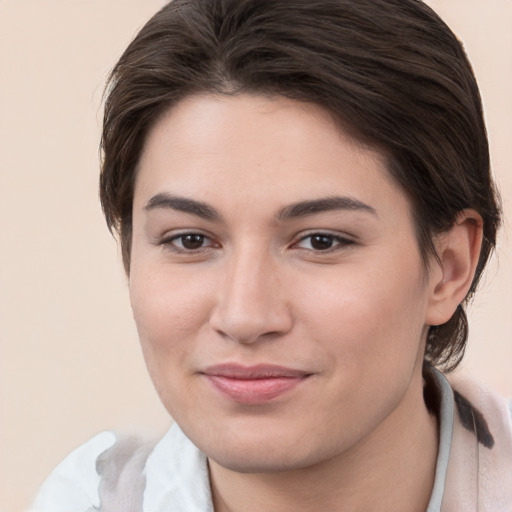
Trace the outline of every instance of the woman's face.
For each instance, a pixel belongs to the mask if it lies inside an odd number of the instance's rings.
[[[423,406],[421,370],[426,328],[432,307],[431,298],[438,272],[425,273],[415,236],[408,199],[389,176],[382,156],[343,135],[326,112],[319,107],[278,97],[205,95],[186,98],[159,121],[147,137],[136,180],[133,216],[133,242],[130,279],[131,302],[147,365],[163,404],[191,440],[215,462],[237,471],[272,471],[304,467],[362,449],[374,440],[400,434],[400,427]]]

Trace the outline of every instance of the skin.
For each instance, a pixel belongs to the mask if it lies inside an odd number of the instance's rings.
[[[196,95],[183,100],[158,121],[147,138],[138,169],[133,208],[133,241],[129,281],[132,307],[148,369],[164,406],[191,440],[208,456],[215,511],[278,510],[425,511],[433,483],[438,442],[436,420],[424,407],[421,371],[427,326],[446,321],[467,292],[479,247],[478,215],[464,211],[455,227],[436,241],[441,260],[426,271],[416,242],[409,201],[387,172],[385,159],[376,151],[356,143],[338,129],[329,115],[319,107],[278,97]],[[208,367],[231,362],[247,366],[271,363],[308,373],[299,385],[264,404],[237,403],[219,392],[204,374]],[[345,198],[337,205],[316,204],[318,211],[298,212],[294,204],[334,197]]]

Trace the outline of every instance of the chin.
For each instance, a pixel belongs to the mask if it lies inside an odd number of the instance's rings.
[[[311,466],[317,461],[311,460],[307,457],[302,457],[296,453],[288,453],[282,452],[276,453],[270,449],[261,447],[244,452],[238,451],[227,451],[214,450],[211,456],[207,454],[208,459],[229,470],[240,473],[276,473],[296,470]]]
[[[252,435],[241,436],[230,432],[226,435],[208,439],[204,442],[190,438],[208,458],[224,468],[241,473],[272,473],[290,471],[305,468],[316,464],[333,454],[331,448],[322,445],[321,440],[314,440],[310,434],[306,437],[309,443],[304,442],[302,436],[291,436],[281,433],[266,431],[253,432]]]

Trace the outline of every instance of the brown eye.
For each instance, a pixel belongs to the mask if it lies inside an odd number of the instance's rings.
[[[181,253],[193,253],[212,248],[219,247],[210,237],[200,233],[188,232],[190,233],[185,233],[177,234],[163,239],[157,244],[163,247],[174,252]]]
[[[189,234],[180,236],[177,240],[181,240],[181,245],[184,249],[189,250],[196,250],[200,248],[204,245],[205,240],[205,236],[200,234]]]
[[[310,242],[312,249],[321,251],[329,249],[333,246],[334,242],[334,237],[332,236],[322,235],[314,235],[310,237]]]
[[[295,246],[295,247],[315,252],[325,252],[335,250],[340,250],[354,244],[353,240],[341,236],[328,233],[323,233],[319,232],[317,233],[313,233],[303,237]]]

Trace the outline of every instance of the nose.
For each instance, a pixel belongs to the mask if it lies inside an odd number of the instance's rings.
[[[249,344],[266,339],[273,339],[288,332],[291,328],[293,322],[290,306],[287,302],[279,262],[274,261],[271,255],[249,249],[235,254],[225,262],[225,272],[223,272],[223,281],[218,289],[217,301],[210,318],[211,327],[225,338],[244,344]]]

